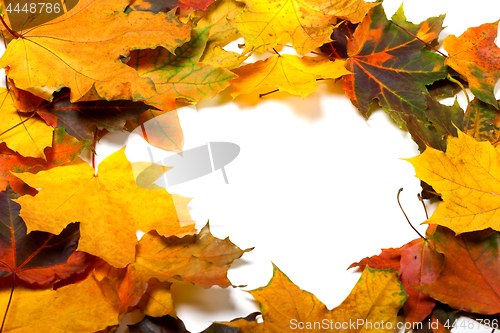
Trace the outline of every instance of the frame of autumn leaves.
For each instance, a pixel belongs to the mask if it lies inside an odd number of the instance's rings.
[[[305,97],[317,88],[317,80],[342,78],[346,94],[364,116],[375,98],[399,125],[407,128],[423,154],[409,160],[424,183],[423,198],[439,196],[442,201],[428,222],[426,236],[351,265],[365,269],[348,298],[338,307],[330,311],[313,295],[296,287],[276,266],[269,285],[249,292],[260,303],[263,322],[256,322],[256,314],[233,321],[213,324],[206,332],[290,332],[290,320],[333,323],[354,321],[394,323],[399,312],[408,323],[428,322],[422,330],[449,331],[459,311],[492,326],[500,310],[498,193],[499,151],[498,103],[492,91],[500,75],[500,51],[494,43],[499,22],[469,28],[461,37],[449,36],[443,42],[447,56],[434,50],[445,16],[432,17],[417,25],[406,21],[402,8],[388,21],[381,2],[369,3],[359,0],[338,0],[325,3],[259,0],[204,2],[172,1],[167,12],[163,1],[127,1],[82,0],[63,4],[64,15],[43,21],[20,19],[21,27],[14,28],[13,15],[2,15],[3,32],[9,44],[0,64],[6,71],[10,88],[1,90],[0,155],[2,174],[0,200],[1,306],[8,308],[2,328],[45,332],[48,326],[67,332],[112,332],[124,314],[139,310],[145,318],[128,329],[132,332],[167,329],[183,332],[182,321],[176,318],[169,287],[178,280],[188,281],[207,288],[214,285],[228,288],[227,268],[245,252],[230,242],[212,237],[208,225],[197,233],[186,208],[188,200],[152,184],[166,169],[150,163],[129,163],[122,148],[99,164],[99,171],[78,157],[84,148],[91,147],[106,133],[121,130],[137,131],[151,144],[173,152],[182,146],[182,134],[174,111],[177,103],[193,103],[212,96],[229,86],[233,97],[261,88],[276,89]],[[299,56],[274,54],[261,62],[242,64],[251,53],[273,50],[285,38]],[[475,97],[464,112],[456,102],[452,107],[439,104],[438,97],[451,96],[467,86]],[[241,54],[224,50],[227,41],[243,35],[245,43]],[[138,242],[135,236],[137,229],[150,231]],[[156,127],[146,130],[144,124],[152,119]],[[183,15],[177,8],[195,9]],[[167,124],[159,119],[167,114]]]

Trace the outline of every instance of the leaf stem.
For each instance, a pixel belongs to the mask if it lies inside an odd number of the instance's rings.
[[[468,106],[470,105],[470,100],[468,95],[465,89],[465,88],[460,81],[459,81],[454,78],[449,74],[448,73],[447,79],[450,81],[455,83],[460,86],[465,95],[467,100]]]
[[[429,218],[427,210],[424,201],[423,203],[423,199],[420,194],[419,192],[417,195],[417,196],[419,200],[422,203],[426,217],[427,220]]]
[[[403,209],[399,199],[400,194],[403,190],[403,188],[401,188],[398,190],[397,199],[398,203],[400,207],[400,208],[408,222],[411,227],[422,239],[426,240],[426,238],[420,234],[420,233],[411,223],[404,210]]]
[[[407,33],[420,41],[433,50],[440,54],[446,58],[448,58],[448,56],[443,53],[428,43],[418,37],[414,34],[409,31],[398,24],[391,20],[389,20],[389,22],[395,25],[403,30]]]
[[[17,39],[18,37],[19,39],[19,35],[18,33],[13,31],[6,23],[3,18],[1,14],[0,16],[0,19],[2,23],[6,29],[13,37]]]
[[[97,135],[98,131],[97,127],[95,128],[93,144],[92,155],[92,167],[94,170],[94,174],[96,174],[95,161],[96,149]]]
[[[267,95],[278,92],[279,90],[280,89],[275,89],[275,90],[260,94],[259,93],[259,98],[261,98]],[[325,80],[327,79],[321,78],[317,78],[316,81],[320,81]]]
[[[279,91],[279,89],[275,89],[275,90],[268,92],[260,94],[259,93],[259,98],[261,98],[265,96]]]
[[[66,0],[61,0],[61,3],[64,13],[67,13]]]
[[[470,100],[466,90],[465,89],[461,82],[452,77],[450,74],[448,74],[447,79],[452,82],[455,83],[460,86],[460,87],[464,93],[467,101],[466,118],[465,126],[464,127],[465,131],[467,131],[469,127],[470,113],[468,111],[470,104]]]

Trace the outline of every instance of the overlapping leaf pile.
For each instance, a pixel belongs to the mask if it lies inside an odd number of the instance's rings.
[[[10,305],[3,332],[72,332],[114,332],[124,314],[136,310],[146,315],[142,321],[129,327],[130,332],[186,331],[180,319],[176,319],[170,289],[180,279],[203,287],[232,286],[226,274],[230,264],[247,250],[211,236],[208,225],[197,232],[186,208],[188,200],[150,183],[139,184],[122,148],[95,167],[78,157],[84,148],[95,149],[96,142],[108,132],[137,130],[151,144],[167,150],[180,150],[183,138],[175,111],[177,105],[212,97],[228,87],[233,97],[263,88],[281,90],[304,98],[316,89],[318,80],[342,79],[347,96],[365,117],[374,99],[402,127],[409,131],[423,154],[410,160],[418,176],[442,202],[430,219],[426,236],[351,265],[365,268],[349,297],[336,309],[329,310],[313,295],[296,287],[276,266],[270,285],[250,292],[260,304],[263,322],[257,322],[257,313],[231,322],[213,324],[206,332],[285,332],[303,329],[314,331],[392,331],[399,313],[408,324],[427,321],[430,331],[449,331],[458,310],[480,319],[494,328],[500,308],[500,198],[500,137],[499,104],[492,92],[500,74],[500,51],[494,44],[498,22],[468,29],[461,37],[449,36],[443,41],[447,56],[435,49],[445,16],[433,17],[417,25],[406,21],[402,8],[388,21],[382,3],[359,0],[304,1],[234,0],[181,1],[163,0],[80,0],[61,3],[62,13],[49,21],[38,18],[18,32],[9,23],[20,18],[1,1],[3,32],[9,44],[0,64],[6,71],[9,87],[0,89],[0,269],[0,309]],[[475,96],[464,112],[457,103],[445,107],[437,98],[451,96],[466,85]],[[245,39],[241,53],[224,50],[227,43],[240,37]],[[253,52],[270,54],[265,60],[247,64],[243,63]],[[276,49],[284,43],[294,48],[298,55],[281,55]],[[158,175],[166,170],[154,165],[147,169]],[[139,240],[135,237],[138,230],[147,233]]]

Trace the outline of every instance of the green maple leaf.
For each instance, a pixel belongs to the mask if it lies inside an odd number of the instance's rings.
[[[426,88],[427,85],[444,78],[447,74],[443,56],[424,49],[425,44],[387,20],[382,6],[378,6],[370,11],[354,33],[353,39],[348,42],[347,49],[349,58],[345,67],[354,74],[344,76],[344,87],[353,104],[366,116],[372,101],[378,99],[383,109],[402,127],[406,114],[419,120],[426,121],[425,112],[428,106],[426,98],[429,94]],[[424,41],[429,43],[436,39],[442,29],[444,15],[430,18],[418,25],[407,22],[401,7],[391,19]]]
[[[131,58],[128,64],[134,68],[141,77],[147,77],[152,80],[159,94],[146,102],[163,110],[170,110],[175,108],[175,100],[181,98],[185,99],[191,102],[196,102],[204,98],[211,98],[228,86],[230,81],[237,76],[228,70],[216,67],[198,62],[202,55],[207,43],[209,26],[192,30],[192,36],[191,41],[178,48],[175,55],[163,48],[157,48],[153,50],[140,50],[131,53]]]

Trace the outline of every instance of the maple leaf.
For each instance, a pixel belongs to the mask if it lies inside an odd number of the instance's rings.
[[[185,281],[194,283],[205,288],[217,285],[224,288],[232,285],[227,277],[227,271],[231,263],[242,256],[244,252],[250,251],[251,249],[241,250],[227,239],[221,240],[212,236],[207,224],[197,235],[180,237],[172,236],[167,238],[159,236],[156,232],[151,232],[145,235],[138,243],[135,262],[127,267],[127,275],[125,279],[131,283],[121,283],[119,290],[124,303],[129,306],[137,304],[142,295],[146,290],[148,283],[152,278],[172,282],[181,279]]]
[[[450,305],[454,309],[484,314],[495,314],[500,312],[500,283],[498,279],[500,272],[498,247],[500,246],[500,233],[491,230],[487,230],[455,236],[451,230],[439,226],[433,230],[428,230],[427,237],[436,249],[444,255],[444,266],[439,276],[434,282],[417,287],[436,300]]]
[[[467,78],[471,92],[478,98],[483,101],[492,105],[498,110],[498,103],[494,95],[494,89],[496,83],[500,77],[500,49],[495,44],[495,39],[497,35],[498,26],[498,22],[484,24],[478,27],[473,27],[468,29],[459,37],[452,35],[447,36],[443,42],[443,46],[449,55],[445,63]]]
[[[446,77],[447,73],[444,64],[444,57],[424,49],[425,45],[420,41],[387,20],[382,6],[377,6],[369,12],[366,17],[355,30],[353,39],[348,41],[347,49],[349,57],[347,61],[346,68],[353,73],[344,77],[343,81],[345,90],[352,102],[365,117],[368,112],[371,103],[376,97],[384,110],[402,127],[405,115],[414,117],[418,120],[426,121],[425,112],[428,107],[426,97],[428,93],[426,85]],[[430,42],[436,39],[442,29],[442,23],[444,16],[430,18],[418,25],[406,21],[402,7],[391,17],[397,23],[426,42]]]
[[[13,96],[6,88],[0,87],[0,137],[0,141],[5,143],[11,149],[26,157],[45,158],[44,149],[52,144],[53,128],[49,126],[37,117],[29,116],[25,113],[20,112],[15,108]]]
[[[367,323],[390,323],[394,326],[398,311],[406,299],[406,294],[402,289],[395,272],[388,270],[375,270],[368,267],[364,270],[355,287],[341,305],[330,311],[312,294],[299,288],[291,282],[275,265],[273,277],[267,286],[250,291],[253,297],[259,302],[264,323],[253,322],[242,319],[232,322],[223,322],[224,326],[239,327],[241,333],[252,332],[294,332],[299,327],[293,325],[302,322],[306,330],[319,330],[317,325],[313,327],[314,322],[326,323],[332,331],[335,327],[335,323],[349,323],[363,321],[349,331],[358,332],[370,329]]]
[[[35,174],[23,173],[15,175],[31,186],[40,189],[36,196],[25,195],[17,200],[22,206],[21,214],[29,230],[40,230],[58,234],[69,223],[79,220],[81,236],[78,249],[100,257],[116,267],[123,267],[135,259],[136,230],[156,230],[162,234],[176,235],[193,232],[194,228],[190,221],[179,221],[179,215],[176,210],[176,206],[170,194],[164,189],[158,187],[154,189],[144,189],[136,186],[130,163],[125,156],[124,147],[106,158],[99,166],[99,173],[95,175],[94,170],[88,163],[79,158],[63,166]]]
[[[221,240],[213,237],[207,224],[198,234],[181,237],[172,236],[167,238],[160,236],[154,232],[150,232],[138,242],[135,263],[128,266],[137,275],[141,275],[142,279],[148,280],[153,277],[164,281],[177,277],[206,288],[216,285],[224,288],[231,285],[226,275],[230,265],[233,261],[252,249],[241,250],[228,239]]]
[[[14,272],[18,278],[30,283],[47,284],[59,279],[63,279],[74,273],[82,272],[90,263],[91,257],[82,252],[75,252],[78,242],[79,235],[78,224],[71,224],[58,235],[35,231],[27,235],[25,222],[19,217],[20,205],[11,200],[18,197],[9,187],[7,191],[0,192],[0,245],[1,260],[0,265],[6,274],[0,274],[4,276]]]
[[[330,35],[334,29],[331,23],[332,19],[339,17],[355,23],[360,22],[369,10],[380,3],[368,3],[361,0],[337,0],[327,1],[309,0],[305,1],[287,0],[272,1],[266,0],[243,0],[247,7],[231,22],[245,38],[245,47],[243,54],[255,50],[262,52],[269,50],[276,46],[286,33],[291,37],[294,48],[301,56],[330,41]]]
[[[68,134],[80,140],[93,140],[95,132],[94,124],[99,131],[105,129],[110,132],[118,131],[122,131],[127,120],[137,118],[143,113],[152,107],[140,102],[132,102],[127,100],[111,101],[92,101],[71,103],[69,99],[70,92],[65,91],[61,91],[54,94],[54,98],[52,102],[38,107],[36,111],[48,124],[54,127],[64,127]]]
[[[432,186],[436,192],[440,194],[443,200],[433,214],[425,223],[442,225],[454,231],[458,234],[466,232],[491,228],[500,231],[500,221],[498,217],[500,213],[500,185],[498,178],[500,171],[500,148],[495,148],[488,142],[479,142],[458,130],[458,138],[449,136],[447,142],[447,151],[443,152],[429,147],[420,155],[407,160],[414,166],[417,177]]]
[[[204,98],[211,98],[228,86],[230,81],[236,76],[226,69],[218,68],[198,62],[203,52],[208,36],[207,34],[209,27],[193,29],[191,40],[177,50],[175,55],[163,48],[158,48],[154,50],[142,50],[132,52],[128,64],[137,70],[138,74],[142,77],[151,79],[159,94],[145,102],[165,111],[169,111],[175,108],[175,99],[183,98],[190,102],[196,102]]]
[[[17,286],[12,298],[12,305],[9,309],[4,328],[5,332],[34,333],[45,333],[49,331],[75,333],[91,333],[102,330],[109,326],[118,325],[118,298],[109,280],[98,281],[91,275],[81,283],[73,284],[54,290],[35,290]],[[0,306],[5,310],[9,298],[10,290],[6,288],[0,291]]]
[[[94,87],[101,99],[121,99],[144,100],[157,94],[149,78],[141,78],[135,71],[120,60],[133,49],[155,48],[161,46],[172,52],[179,46],[189,40],[192,23],[183,24],[176,19],[174,12],[154,14],[138,11],[126,14],[122,11],[130,4],[128,0],[107,1],[103,0],[80,0],[72,10],[50,22],[27,30],[9,44],[0,62],[1,69],[9,66],[8,74],[18,88],[30,91],[37,96],[50,100],[52,93],[59,90],[64,86],[71,89],[71,102],[77,101]]]
[[[436,304],[435,300],[431,299],[429,296],[415,288],[423,284],[432,282],[436,279],[442,267],[442,256],[429,246],[428,242],[419,237],[399,248],[383,249],[380,255],[364,258],[360,262],[351,264],[348,269],[354,267],[359,267],[364,268],[367,266],[377,269],[390,269],[399,272],[399,278],[402,283],[403,289],[409,295],[403,307],[406,322],[419,323],[429,315]]]
[[[241,94],[248,93],[258,88],[273,88],[277,87],[280,91],[286,91],[304,98],[312,92],[318,87],[316,81],[318,79],[328,79],[337,78],[351,73],[344,68],[345,61],[341,60],[337,60],[333,62],[326,58],[320,57],[298,57],[294,55],[280,55],[278,54],[264,60],[232,70],[239,76],[232,83],[231,97],[235,97]]]
[[[206,288],[216,285],[225,288],[232,285],[227,277],[227,270],[233,261],[252,249],[241,250],[227,238],[223,240],[213,237],[207,224],[198,234],[186,236],[180,238],[176,236],[163,237],[152,231],[144,235],[138,243],[135,261],[124,269],[115,269],[106,264],[102,265],[99,269],[98,277],[105,276],[112,277],[117,283],[117,288],[122,304],[120,308],[121,313],[125,312],[128,308],[138,306],[145,309],[149,315],[155,315],[175,314],[172,304],[170,288],[170,283],[182,280],[193,283]],[[162,284],[151,281],[158,280],[168,283]],[[149,289],[150,294],[145,296]]]
[[[500,111],[490,104],[488,104],[476,98],[471,101],[467,108],[467,116],[464,122],[464,129],[467,134],[479,141],[487,141],[496,146],[500,141]]]
[[[399,251],[401,255],[400,268],[400,280],[406,293],[408,294],[408,298],[403,307],[406,322],[420,323],[430,314],[436,305],[436,301],[415,287],[435,281],[438,277],[443,265],[443,256],[438,253],[426,240],[419,238],[403,246]]]

